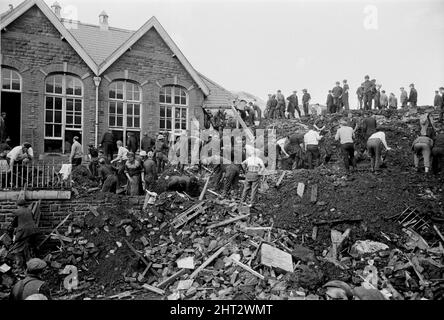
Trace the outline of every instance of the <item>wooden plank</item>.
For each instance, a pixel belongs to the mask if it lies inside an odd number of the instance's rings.
[[[51,236],[52,239],[56,239],[67,242],[73,242],[73,239],[69,237],[64,236],[57,233],[52,233]]]
[[[261,247],[261,264],[272,267],[275,267],[289,272],[293,272],[293,263],[291,254],[285,252],[281,250],[267,244],[263,243]]]
[[[160,295],[164,295],[165,293],[165,291],[156,287],[146,284],[143,284],[142,286],[143,288],[158,294]]]
[[[37,200],[39,201],[33,202],[33,206],[32,210],[33,214],[33,218],[37,227],[39,226],[39,225],[41,214],[40,208],[41,200]]]
[[[97,212],[97,207],[91,207],[90,205],[89,209],[92,214],[96,217],[100,216],[99,215],[98,210]]]
[[[199,197],[199,201],[202,201],[205,195],[206,191],[207,190],[210,179],[210,176],[208,176],[206,182],[202,191]]]
[[[172,282],[177,278],[187,273],[188,271],[188,269],[182,269],[180,270],[169,277],[158,284],[157,287],[160,288],[165,286]]]
[[[147,206],[148,206],[148,202],[150,198],[150,195],[147,191],[145,197],[144,201],[143,208],[141,209],[146,210]]]
[[[231,218],[221,222],[213,224],[207,227],[207,230],[218,227],[226,225],[242,219],[246,218],[251,214],[245,214],[247,215],[243,215],[233,218]]]
[[[38,250],[43,244],[44,243],[49,239],[54,232],[58,230],[58,228],[64,224],[68,219],[71,215],[71,213],[70,213],[51,231],[49,235],[45,237],[45,238],[37,247]]]
[[[123,239],[124,241],[132,252],[138,256],[145,264],[146,266],[151,265],[135,248],[125,239]]]
[[[311,191],[311,197],[310,201],[313,203],[316,203],[317,201],[318,185],[316,184],[312,186]]]
[[[286,171],[283,171],[277,182],[275,186],[276,188],[279,187],[286,173]]]
[[[203,212],[207,208],[205,207],[200,207],[195,213],[189,216],[182,217],[181,219],[174,224],[174,228],[178,228],[184,224],[191,220],[195,217]]]
[[[255,271],[246,265],[232,258],[231,257],[231,261],[237,265],[241,267],[255,276],[263,280],[265,279],[265,277],[259,273]]]
[[[328,220],[324,220],[314,221],[313,224],[316,225],[332,224],[343,223],[354,223],[362,221],[362,218],[358,218],[350,218],[340,219]]]
[[[196,277],[198,273],[204,269],[207,266],[221,254],[225,249],[226,245],[225,245],[218,250],[203,263],[190,275],[189,279],[192,279]]]
[[[297,193],[299,196],[299,197],[303,198],[303,196],[305,188],[305,184],[303,183],[298,183],[297,189]]]

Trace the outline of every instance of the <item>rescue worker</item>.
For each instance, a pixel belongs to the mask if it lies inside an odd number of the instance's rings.
[[[114,137],[110,128],[106,131],[103,136],[100,144],[99,147],[103,147],[104,154],[107,159],[111,162],[113,159],[113,153]]]
[[[126,143],[128,151],[134,153],[134,154],[137,152],[138,148],[138,143],[137,138],[136,138],[134,133],[132,132],[128,132],[127,135],[127,139]]]
[[[335,112],[340,112],[341,110],[342,105],[341,98],[342,100],[343,89],[340,85],[340,82],[338,81],[337,80],[336,85],[332,90],[333,102],[335,110]]]
[[[285,148],[285,151],[289,154],[291,159],[293,160],[293,164],[292,169],[298,169],[303,167],[304,159],[303,145],[304,141],[304,134],[302,133],[298,133],[291,135],[289,138],[289,142]]]
[[[375,88],[373,99],[374,99],[374,109],[376,110],[380,110],[381,108],[380,102],[381,94],[381,86],[382,85],[378,84],[376,85],[375,86],[376,90]],[[377,81],[373,79],[372,82],[376,82]]]
[[[419,120],[421,129],[420,134],[424,136],[428,136],[429,138],[433,139],[435,134],[435,129],[434,124],[431,118],[430,117],[430,112],[422,109],[420,112],[421,115]]]
[[[8,152],[7,157],[9,164],[11,168],[16,164],[20,165],[28,163],[30,161],[32,161],[33,157],[33,150],[30,143],[24,142],[21,146],[17,146]]]
[[[376,132],[377,124],[375,116],[371,115],[370,113],[366,113],[366,117],[363,120],[362,127],[364,135],[365,140],[367,141],[372,134]]]
[[[40,259],[36,258],[31,258],[26,264],[26,277],[23,279],[18,281],[13,287],[10,294],[10,300],[28,300],[29,297],[39,294],[43,295],[47,299],[51,298],[50,290],[48,284],[42,280],[41,275],[44,270],[47,266],[46,262]]]
[[[336,108],[334,104],[334,100],[333,97],[331,89],[330,91],[329,89],[326,102],[327,110],[330,114],[332,114],[336,112]]]
[[[295,90],[291,95],[287,97],[288,103],[287,110],[289,118],[290,119],[294,119],[295,117],[295,109],[298,113],[300,119],[301,117],[301,113],[298,104],[298,100],[297,91]]]
[[[362,110],[363,108],[364,89],[364,86],[362,85],[360,86],[359,86],[356,92],[359,104],[359,109]]]
[[[346,123],[343,119],[340,123],[340,127],[337,131],[335,136],[335,140],[339,141],[341,145],[342,154],[345,168],[348,175],[349,169],[350,164],[352,164],[353,169],[356,170],[356,160],[354,156],[355,149],[354,148],[354,140],[353,142],[354,134],[354,129],[346,124]]]
[[[255,125],[259,125],[262,119],[262,112],[260,108],[257,104],[256,100],[253,101],[253,105],[254,123]]]
[[[431,152],[433,145],[433,140],[428,137],[424,135],[421,135],[415,139],[412,145],[412,150],[414,153],[414,163],[415,169],[416,169],[418,173],[420,171],[419,166],[419,161],[422,156],[424,163],[425,173],[429,173]]]
[[[146,158],[143,162],[144,172],[144,189],[150,191],[154,191],[154,188],[156,184],[157,178],[158,180],[157,173],[157,167],[155,162],[153,159],[155,154],[151,151],[149,151]]]
[[[345,111],[349,112],[349,88],[350,90],[348,83],[347,85],[347,80],[343,80],[343,89],[342,100],[342,104],[344,107]]]
[[[230,191],[235,189],[237,184],[238,183],[241,169],[239,165],[237,164],[232,163],[225,165],[224,170],[223,186],[222,197],[226,197],[228,196]]]
[[[401,91],[400,98],[400,103],[402,108],[406,108],[408,103],[408,95],[405,89],[403,88],[405,87],[401,87],[400,90]]]
[[[189,195],[193,197],[194,196],[199,196],[200,192],[198,183],[198,179],[194,176],[190,177],[186,176],[173,176],[169,178],[167,186],[167,190],[170,191],[186,192]]]
[[[127,194],[131,196],[135,196],[140,195],[141,185],[144,184],[144,177],[142,164],[137,160],[135,158],[135,154],[129,151],[128,155],[128,159],[125,164],[124,172],[128,180],[127,189]]]
[[[106,159],[101,157],[98,161],[99,166],[98,169],[98,177],[100,178],[101,184],[101,191],[103,192],[107,192],[116,193],[118,182],[117,173],[117,169],[114,167],[108,164],[106,164]]]
[[[443,103],[443,99],[440,94],[438,90],[436,92],[435,90],[434,105],[435,110],[440,111],[441,109],[441,107]]]
[[[82,145],[78,142],[79,138],[78,136],[74,136],[73,139],[73,143],[71,147],[70,162],[70,163],[74,166],[72,167],[81,165],[83,156]]]
[[[256,195],[258,190],[259,184],[259,175],[265,170],[265,166],[261,158],[258,157],[255,152],[252,152],[242,163],[245,173],[246,171],[245,178],[245,183],[244,188],[242,193],[241,202],[244,203],[246,202],[248,192],[251,190],[250,200],[249,207],[253,207],[255,203]]]
[[[319,164],[320,155],[319,146],[319,142],[322,138],[317,131],[315,131],[312,127],[304,136],[304,140],[305,150],[307,157],[308,167],[309,169],[313,169],[313,160],[315,163],[314,167],[315,166],[316,168]]]
[[[155,156],[157,167],[157,172],[160,173],[164,171],[165,165],[168,161],[167,154],[168,150],[168,146],[167,145],[164,141],[164,135],[160,134],[157,139],[155,143],[154,152],[155,150]]]
[[[118,140],[116,143],[118,150],[117,157],[110,162],[112,164],[116,163],[117,165],[117,171],[119,182],[119,186],[123,186],[127,183],[125,174],[124,173],[125,162],[127,161],[128,157],[128,149],[124,147],[122,141]]]
[[[440,129],[435,139],[432,151],[432,164],[433,174],[437,174],[442,170],[444,158],[444,129]]]
[[[417,104],[417,100],[418,96],[417,90],[414,88],[414,84],[413,83],[408,87],[410,87],[410,91],[408,101],[410,104],[410,108],[416,108]]]
[[[391,150],[391,148],[387,145],[385,133],[381,131],[377,131],[370,136],[367,141],[367,149],[368,153],[371,158],[371,171],[374,172],[378,170],[379,170],[381,159],[382,147],[385,147],[386,151]]]
[[[88,156],[90,160],[88,167],[93,177],[97,177],[98,175],[98,161],[99,153],[97,148],[95,148],[93,144],[89,144],[88,147]]]
[[[307,89],[303,89],[302,104],[303,102],[304,115],[307,116],[309,115],[309,103],[311,99],[311,97],[310,95],[307,91]]]
[[[372,106],[373,94],[374,88],[374,84],[373,82],[369,80],[369,76],[367,74],[365,77],[365,81],[360,85],[363,87],[363,96],[364,110],[371,110]]]
[[[14,218],[8,229],[8,233],[13,239],[13,244],[9,252],[9,254],[13,255],[15,262],[15,266],[18,270],[23,267],[24,262],[30,259],[34,249],[39,245],[42,240],[42,235],[35,223],[33,217],[32,210],[26,206],[26,201],[21,197],[17,202],[17,208],[14,212]]]
[[[271,108],[272,94],[268,94],[268,99],[266,103],[266,108],[265,112],[264,117],[268,119],[272,119],[271,114]]]
[[[150,150],[151,152],[155,143],[154,139],[149,136],[147,132],[145,132],[144,131],[143,136],[141,143],[141,150],[142,150],[148,153]]]
[[[285,102],[285,98],[283,94],[282,95],[281,90],[277,90],[276,98],[277,100],[277,109],[280,120],[281,119],[285,118],[285,106],[286,106]]]
[[[398,101],[395,95],[393,94],[395,93],[390,93],[389,100],[389,109],[395,110],[397,109]]]
[[[442,123],[444,118],[444,87],[440,87],[439,89],[441,97],[441,101],[442,101],[440,110],[439,121],[440,122]]]
[[[381,109],[385,109],[387,108],[389,104],[389,100],[387,95],[386,94],[385,90],[383,90],[381,91],[380,100],[380,107]]]

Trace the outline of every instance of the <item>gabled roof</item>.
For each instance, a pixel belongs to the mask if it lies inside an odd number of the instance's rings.
[[[133,31],[109,27],[107,31],[101,31],[100,26],[81,23],[76,23],[76,28],[71,28],[67,30],[74,36],[81,45],[89,54],[97,65],[99,65],[105,61],[111,53],[115,51],[136,32]]]
[[[38,7],[96,75],[102,74],[120,57],[145,34],[152,28],[154,28],[206,96],[209,94],[209,89],[205,83],[155,17],[150,18],[138,31],[132,31],[114,28],[108,28],[107,32],[100,31],[100,27],[76,22],[76,28],[67,29],[50,8],[41,0],[26,0],[12,10],[5,13],[1,16],[0,30],[4,28],[28,10],[34,5]]]
[[[227,107],[231,107],[233,101],[236,97],[229,91],[224,88],[220,85],[200,73],[198,73],[208,87],[209,89],[209,94],[206,98],[204,102],[204,108],[214,108]]]
[[[153,16],[138,30],[124,43],[105,60],[99,67],[99,73],[102,73],[108,68],[122,55],[144,35],[153,27],[159,34],[173,53],[182,64],[206,96],[209,94],[209,89],[189,62],[156,18]]]
[[[8,11],[1,19],[0,26],[0,30],[3,29],[35,5],[36,5],[49,20],[60,33],[79,55],[92,71],[97,74],[98,69],[97,65],[94,61],[76,39],[66,28],[51,9],[41,0],[26,0],[12,10]]]

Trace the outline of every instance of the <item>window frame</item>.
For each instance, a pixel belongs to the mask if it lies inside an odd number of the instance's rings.
[[[19,72],[16,70],[12,68],[6,67],[1,66],[0,69],[1,69],[0,86],[0,90],[6,92],[14,92],[21,93],[22,91],[22,78]],[[14,89],[12,89],[13,80],[16,79],[11,76],[15,73],[18,77],[19,83],[19,88],[18,90]],[[3,88],[4,81],[2,80],[7,79],[8,79],[10,88],[8,89]],[[9,72],[9,78],[4,77],[4,73],[5,71]]]
[[[74,74],[66,73],[54,73],[49,75],[45,78],[44,85],[44,151],[45,149],[45,141],[62,141],[62,154],[66,153],[65,147],[66,131],[81,132],[83,138],[84,118],[84,109],[85,87],[81,78]],[[53,98],[53,116],[54,122],[47,122],[47,98]],[[61,99],[62,103],[61,112],[61,122],[55,122],[55,103],[56,99]],[[73,122],[68,124],[68,113],[72,113],[68,109],[67,105],[69,100],[73,100],[73,107],[72,112]],[[57,77],[61,77],[61,93],[56,92],[56,85],[55,87]],[[61,125],[61,137],[54,136],[55,128],[56,125]],[[48,124],[53,126],[52,131],[53,135],[48,137],[46,127]],[[53,88],[52,92],[47,91],[47,87],[49,79],[54,79],[52,82]],[[73,90],[72,94],[68,94],[68,83],[72,78]],[[80,100],[80,111],[76,111],[76,103]],[[75,119],[80,115],[80,124],[76,126]],[[76,88],[80,88],[81,92],[81,95],[76,94]]]
[[[183,132],[187,130],[189,121],[189,96],[188,92],[184,87],[176,85],[167,85],[160,88],[159,97],[159,130],[162,131],[173,132],[174,136],[179,136]],[[167,122],[169,119],[171,122],[171,129],[167,129]],[[182,109],[186,109],[185,119],[183,119],[182,114]],[[171,111],[171,116],[167,117],[168,112],[167,111],[169,108]],[[176,128],[176,120],[180,120],[178,121],[180,128]],[[164,116],[162,116],[162,108],[165,108]],[[185,128],[183,128],[183,120],[185,120]],[[176,98],[179,98],[179,103],[176,103]],[[167,97],[170,97],[169,102],[167,101]],[[185,99],[185,104],[181,102]],[[176,116],[179,112],[179,117]],[[166,97],[163,100],[162,97]]]
[[[139,132],[139,136],[141,135],[142,127],[142,105],[143,107],[142,99],[143,93],[141,85],[134,81],[126,79],[116,79],[109,84],[108,89],[108,128],[113,131],[121,131],[123,134],[123,144],[126,145],[127,135],[128,132]],[[122,83],[122,94],[121,98],[118,98],[118,85]],[[122,113],[117,113],[119,103],[122,103]],[[115,103],[115,112],[111,113],[111,105]],[[116,88],[114,97],[111,97],[111,91],[115,87]],[[120,127],[118,124],[118,118],[122,118]],[[135,113],[135,106],[138,106],[138,114]],[[133,126],[128,126],[130,116],[132,125]],[[134,126],[137,118],[138,120],[138,126]],[[128,113],[129,109],[131,105],[131,114]],[[114,117],[114,121],[111,121],[111,117]],[[137,96],[134,96],[137,91]]]

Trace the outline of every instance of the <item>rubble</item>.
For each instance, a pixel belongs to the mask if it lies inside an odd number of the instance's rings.
[[[195,197],[177,192],[165,192],[166,178],[175,174],[170,168],[160,177],[155,196],[148,194],[142,210],[123,205],[120,196],[107,197],[104,205],[89,207],[89,213],[80,221],[64,222],[51,232],[44,246],[48,252],[44,259],[49,266],[43,277],[48,279],[54,299],[166,299],[170,300],[223,299],[317,300],[326,299],[376,299],[380,300],[443,299],[443,265],[442,226],[438,220],[444,216],[442,178],[412,174],[409,170],[411,158],[410,145],[418,125],[413,117],[397,114],[387,117],[381,114],[376,121],[386,129],[388,143],[393,149],[393,154],[388,154],[385,161],[387,168],[377,174],[368,172],[365,161],[361,161],[359,170],[350,176],[344,174],[337,146],[332,142],[332,161],[311,170],[301,169],[280,171],[262,177],[258,205],[252,208],[241,205],[237,197],[220,197],[217,190],[208,189],[209,171],[199,175],[203,189]],[[12,244],[5,233],[0,238],[1,297],[5,298],[16,278],[2,253]],[[80,197],[100,197],[86,191],[97,186],[87,181],[81,170],[74,183]],[[281,133],[289,134],[306,129],[302,126],[294,126],[295,120],[273,122]],[[408,225],[400,218],[407,208],[415,208],[416,218]],[[342,115],[328,116],[326,130],[332,132]],[[412,228],[421,218],[429,224],[419,228]],[[438,218],[434,226],[428,222],[431,216]],[[326,133],[327,143],[333,139]],[[272,125],[268,119],[264,125]]]

